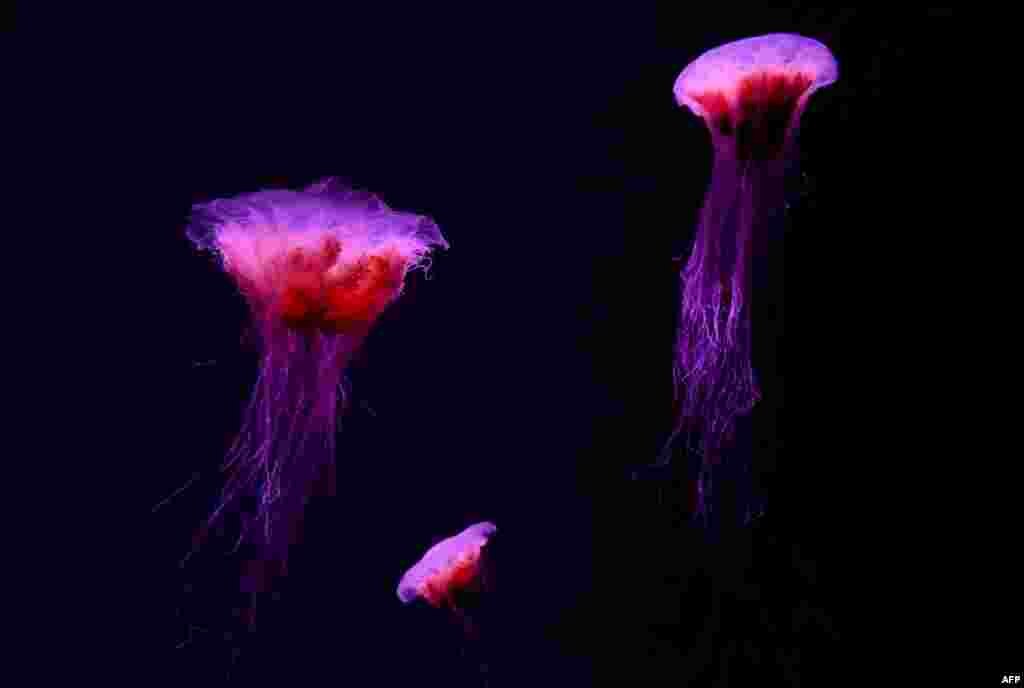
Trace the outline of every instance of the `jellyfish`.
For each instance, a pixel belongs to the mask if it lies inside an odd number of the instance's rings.
[[[784,179],[788,161],[794,158],[800,117],[814,91],[836,81],[838,66],[829,49],[815,40],[792,34],[771,34],[735,41],[705,53],[683,69],[674,86],[675,99],[705,121],[715,152],[710,184],[700,212],[692,251],[680,270],[681,294],[674,354],[675,422],[658,462],[662,465],[669,460],[674,442],[681,433],[698,438],[694,448],[705,466],[718,462],[735,438],[736,420],[749,414],[762,397],[751,359],[751,330],[752,274],[764,259],[769,239],[785,208]]]
[[[217,506],[200,532],[204,533],[244,498],[255,506],[244,515],[238,542],[255,546],[262,560],[286,569],[289,548],[314,485],[330,472],[335,456],[336,431],[344,394],[346,366],[386,307],[400,296],[409,271],[427,268],[431,251],[449,246],[437,226],[429,217],[393,210],[373,193],[355,190],[330,177],[302,190],[272,189],[195,205],[186,233],[199,249],[214,253],[247,302],[260,350],[259,374],[238,435],[224,463],[225,483]]]
[[[407,605],[420,598],[434,608],[446,608],[462,625],[468,637],[475,638],[478,632],[471,615],[467,612],[473,603],[473,596],[490,589],[491,581],[485,561],[485,546],[498,529],[493,523],[484,521],[470,526],[458,534],[443,540],[430,548],[418,562],[403,575],[397,588],[397,594],[400,601]]]

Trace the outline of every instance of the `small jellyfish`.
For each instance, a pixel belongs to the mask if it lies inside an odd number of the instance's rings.
[[[373,194],[349,188],[330,178],[302,190],[265,190],[194,206],[187,236],[201,249],[214,252],[247,301],[259,340],[261,359],[258,378],[238,436],[225,463],[226,480],[221,497],[203,532],[243,498],[255,501],[253,513],[244,517],[239,541],[257,546],[260,559],[283,569],[305,505],[317,480],[328,473],[335,455],[335,435],[346,367],[384,309],[401,294],[407,273],[427,265],[431,250],[448,246],[436,224],[427,217],[392,210]]]
[[[467,611],[468,604],[473,594],[487,591],[491,585],[484,560],[486,544],[498,529],[492,522],[483,522],[472,525],[456,535],[443,540],[429,549],[420,560],[403,575],[397,588],[397,595],[403,604],[409,604],[420,598],[435,608],[446,608],[461,622],[468,636],[476,636],[476,629]]]
[[[680,271],[681,297],[673,373],[675,388],[675,425],[658,461],[662,465],[670,459],[675,440],[681,433],[699,438],[696,449],[706,467],[717,462],[734,439],[737,419],[750,413],[761,396],[751,358],[751,299],[753,267],[763,261],[770,236],[782,217],[785,204],[783,184],[787,163],[795,155],[795,136],[802,112],[813,92],[837,80],[837,63],[828,48],[814,40],[793,34],[772,34],[736,41],[706,52],[686,67],[675,82],[675,100],[705,121],[715,150],[711,181],[700,212],[693,249]]]

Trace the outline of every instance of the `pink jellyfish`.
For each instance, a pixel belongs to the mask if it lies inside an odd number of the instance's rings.
[[[195,205],[187,234],[199,248],[215,252],[247,301],[259,337],[261,356],[259,374],[239,435],[224,464],[227,476],[220,502],[208,521],[207,529],[242,497],[255,497],[255,513],[243,519],[240,540],[260,547],[261,559],[283,569],[307,499],[317,479],[328,474],[335,454],[335,436],[345,367],[384,309],[402,293],[405,276],[412,270],[426,267],[431,249],[448,247],[437,225],[426,217],[392,210],[372,193],[352,190],[329,178],[301,191],[268,190]]]
[[[675,83],[674,91],[677,102],[705,120],[715,150],[710,186],[700,213],[693,250],[681,271],[681,300],[673,370],[676,393],[676,423],[659,462],[668,462],[675,438],[682,432],[699,434],[704,466],[716,462],[734,437],[736,419],[749,413],[761,397],[751,360],[751,277],[753,260],[764,256],[771,222],[777,222],[785,204],[783,184],[786,162],[795,152],[795,135],[802,113],[812,92],[837,80],[837,63],[829,49],[815,40],[792,34],[772,34],[736,41],[706,52],[686,67]]]
[[[397,589],[397,595],[404,605],[421,598],[435,608],[446,607],[462,624],[467,634],[472,637],[476,635],[476,629],[460,601],[465,598],[465,593],[485,591],[489,586],[489,577],[483,561],[484,548],[497,529],[492,522],[483,522],[472,525],[456,535],[443,540],[429,549],[419,561],[402,576]]]

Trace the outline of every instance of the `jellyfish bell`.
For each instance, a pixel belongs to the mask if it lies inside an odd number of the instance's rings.
[[[838,79],[838,66],[830,50],[815,40],[792,34],[771,34],[732,42],[702,54],[682,71],[673,86],[676,101],[704,120],[710,133],[714,155],[710,183],[701,208],[691,252],[679,271],[681,290],[673,370],[675,389],[673,429],[657,463],[668,463],[678,436],[698,437],[692,448],[701,456],[704,467],[719,464],[736,439],[736,420],[750,413],[762,396],[752,365],[751,303],[755,274],[763,280],[769,239],[778,235],[784,205],[787,162],[795,157],[795,133],[810,95]]]
[[[200,217],[215,217],[215,247],[223,257],[225,269],[236,281],[251,306],[266,326],[282,325],[297,332],[333,334],[359,338],[365,334],[385,308],[400,295],[407,271],[423,264],[429,250],[448,247],[436,225],[426,218],[393,211],[371,194],[339,188],[330,180],[317,183],[302,193],[274,190],[215,202],[199,209]]]
[[[433,607],[447,606],[457,609],[457,597],[460,592],[478,590],[486,587],[483,563],[484,548],[498,529],[492,522],[481,522],[467,528],[457,535],[444,539],[429,549],[418,562],[403,575],[397,588],[398,599],[404,604],[409,604],[421,598]]]
[[[442,540],[428,550],[419,561],[402,576],[396,591],[399,599],[406,606],[420,599],[432,607],[446,609],[461,626],[468,639],[477,640],[481,636],[476,618],[482,594],[489,592],[493,586],[493,576],[490,570],[492,565],[487,554],[487,546],[497,529],[492,522],[481,522],[467,528],[457,535]]]
[[[705,120],[717,146],[734,147],[737,157],[759,159],[780,157],[810,97],[817,90],[831,84],[838,78],[838,65],[830,50],[818,41],[794,34],[770,34],[737,41],[718,47],[703,54],[685,68],[676,80],[674,91],[677,102]]]

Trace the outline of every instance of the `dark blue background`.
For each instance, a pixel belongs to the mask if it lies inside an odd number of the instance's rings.
[[[148,509],[199,473],[201,479],[153,514],[128,523],[144,574],[134,581],[148,621],[131,632],[145,647],[139,682],[167,679],[215,685],[231,672],[253,684],[327,682],[354,686],[480,685],[479,662],[488,662],[491,686],[592,685],[609,664],[631,673],[632,685],[696,685],[778,679],[797,685],[830,658],[841,638],[844,579],[829,518],[842,509],[821,448],[834,446],[836,424],[848,429],[837,389],[854,383],[839,367],[849,319],[835,310],[853,289],[835,260],[860,222],[850,196],[864,181],[863,147],[886,131],[881,71],[902,53],[901,31],[936,19],[927,14],[801,8],[688,12],[625,7],[542,14],[483,8],[472,14],[420,11],[381,16],[347,10],[327,19],[334,40],[184,41],[176,50],[126,54],[93,97],[110,99],[108,149],[132,161],[120,169],[112,248],[134,256],[114,293],[125,305],[118,367],[134,380],[111,427],[144,455],[120,488]],[[256,355],[244,337],[247,313],[228,278],[184,239],[184,222],[192,203],[274,185],[299,186],[335,174],[382,195],[391,206],[433,216],[452,245],[383,317],[351,371],[354,404],[339,441],[337,499],[314,501],[278,603],[265,605],[256,634],[235,621],[237,568],[212,545],[179,571],[194,530],[218,496],[216,467],[233,436],[255,375]],[[785,260],[798,314],[785,348],[781,268],[755,301],[766,399],[755,421],[754,458],[769,511],[751,527],[713,543],[686,523],[687,471],[654,480],[631,481],[632,467],[653,459],[669,425],[671,345],[677,274],[670,258],[686,248],[708,179],[711,151],[703,124],[672,101],[672,84],[679,71],[701,52],[727,41],[778,30],[819,37],[838,54],[841,81],[816,95],[806,113]],[[459,629],[434,610],[401,606],[393,592],[399,576],[432,541],[485,518],[502,529],[493,546],[499,586],[483,612],[485,640],[462,657]],[[783,380],[788,361],[802,361],[800,427],[785,451]]]

